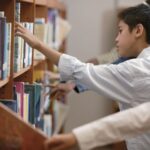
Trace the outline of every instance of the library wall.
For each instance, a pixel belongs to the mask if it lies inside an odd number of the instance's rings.
[[[67,3],[68,13],[68,20],[72,26],[72,30],[68,39],[68,44],[67,53],[77,57],[83,61],[85,61],[90,58],[101,54],[105,52],[110,50],[114,45],[114,40],[116,33],[116,26],[115,28],[116,21],[115,8],[116,4],[114,0],[76,0],[77,1],[71,0],[63,0]],[[111,113],[112,111],[112,104],[110,100],[107,100],[97,94],[93,92],[86,92],[81,94],[77,94],[73,92],[68,96],[70,107],[70,111],[67,123],[66,124],[66,132],[71,130],[73,128],[84,124],[89,122],[100,118]],[[105,20],[107,16],[108,20]]]
[[[118,6],[130,6],[138,4],[143,2],[143,0],[127,0],[129,1],[125,0],[118,0]]]

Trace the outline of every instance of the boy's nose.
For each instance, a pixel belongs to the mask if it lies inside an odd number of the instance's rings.
[[[119,39],[119,38],[118,34],[116,38],[115,39],[116,44],[117,43]]]

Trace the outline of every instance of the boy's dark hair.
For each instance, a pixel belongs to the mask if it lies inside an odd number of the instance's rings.
[[[147,2],[150,6],[150,0],[146,0],[146,4]]]
[[[136,27],[137,24],[142,24],[146,32],[146,41],[149,45],[150,43],[150,0],[146,0],[146,4],[143,4],[145,3],[132,7],[130,7],[121,11],[118,15],[119,20],[123,20],[129,27],[129,30],[132,31],[134,27]]]

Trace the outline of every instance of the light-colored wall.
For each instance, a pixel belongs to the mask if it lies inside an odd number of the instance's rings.
[[[144,0],[62,0],[66,3],[68,10],[68,20],[72,26],[72,30],[68,38],[68,44],[67,53],[74,56],[78,57],[80,60],[85,61],[90,58],[103,53],[110,50],[114,45],[114,41],[116,34],[116,11],[118,7],[122,7],[136,4],[141,2]],[[81,94],[77,94],[73,92],[68,96],[68,103],[70,106],[70,112],[68,116],[68,119],[65,126],[65,130],[66,132],[70,131],[74,128],[94,120],[102,117],[111,113],[112,111],[112,102],[104,98],[93,92],[86,92]]]
[[[72,30],[68,39],[68,44],[67,53],[77,57],[81,60],[85,61],[90,58],[110,50],[114,45],[114,41],[116,30],[114,27],[116,23],[115,4],[114,0],[76,0],[66,0],[68,8],[68,19],[72,26]],[[66,131],[70,131],[73,128],[94,120],[108,114],[112,111],[111,109],[112,105],[111,101],[108,101],[101,97],[97,94],[93,92],[87,92],[82,94],[71,93],[68,98],[70,106],[70,112],[66,126]]]

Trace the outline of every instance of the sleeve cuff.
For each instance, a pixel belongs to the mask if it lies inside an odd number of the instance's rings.
[[[77,128],[73,130],[73,134],[74,134],[78,142],[78,144],[81,150],[89,150],[95,147],[96,145],[95,140],[94,142],[95,137],[94,139],[94,134],[92,130],[91,131],[91,126],[92,125],[88,124]]]
[[[64,54],[62,54],[59,61],[58,66],[58,67],[60,74],[60,80],[62,81],[73,80],[72,77],[74,65],[72,60],[74,57]]]

